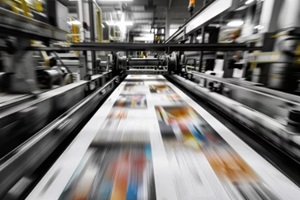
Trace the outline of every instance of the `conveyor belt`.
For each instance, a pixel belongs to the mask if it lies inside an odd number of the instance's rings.
[[[159,75],[129,75],[113,93],[85,126],[70,146],[47,173],[28,197],[28,199],[141,199],[168,199],[172,200],[181,199],[270,199],[297,200],[300,195],[300,189],[286,177],[243,142],[222,124],[177,88]]]

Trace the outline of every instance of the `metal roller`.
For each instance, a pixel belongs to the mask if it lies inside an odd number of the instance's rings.
[[[161,64],[161,61],[159,59],[153,58],[130,58],[132,59],[128,60],[128,65],[131,66],[145,65],[148,66],[157,66]]]
[[[170,57],[168,57],[168,70],[169,72],[173,71],[177,71],[178,69],[178,56],[174,51]]]
[[[126,63],[127,59],[126,56],[121,56],[118,54],[117,53],[116,60],[116,66],[118,70],[125,69],[126,67]]]
[[[38,70],[36,70],[38,83],[40,84],[40,87],[45,88],[52,88],[52,87],[54,84],[61,85],[62,81],[63,73],[55,69],[46,70],[42,69]]]

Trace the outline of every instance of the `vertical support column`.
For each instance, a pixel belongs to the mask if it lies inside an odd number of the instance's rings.
[[[194,34],[193,43],[198,43],[197,38],[198,34],[197,30]]]
[[[186,34],[186,27],[184,27],[183,32],[183,40],[186,40],[187,35]]]
[[[80,22],[81,23],[83,23],[84,20],[83,15],[83,1],[76,1],[78,2],[77,6],[78,4],[78,18]],[[80,30],[80,42],[83,42],[85,38],[84,31],[83,27],[82,26],[81,24]]]
[[[91,42],[95,42],[95,27],[94,29],[95,25],[94,27],[95,23],[94,18],[94,13],[93,0],[89,0],[88,3],[89,18],[90,24],[89,23],[90,27],[90,40]]]
[[[95,42],[95,28],[94,11],[94,4],[93,0],[89,0],[88,5],[89,3],[89,11],[90,27],[90,40],[91,42]],[[95,51],[91,51],[91,57],[93,73],[97,73],[96,58],[96,53]]]
[[[203,51],[200,52],[199,65],[199,72],[202,72],[203,58]],[[201,37],[202,35],[201,42],[199,43],[204,43],[205,41],[205,27],[204,25],[201,29]],[[207,3],[206,0],[203,1],[203,6],[202,6],[203,8],[206,4]]]
[[[199,72],[200,72],[204,71],[202,70],[203,64],[203,56],[204,52],[202,51],[200,52],[199,65]],[[205,27],[204,25],[201,29],[201,38],[202,36],[201,41],[202,45],[205,41]]]
[[[169,38],[168,37],[170,36],[170,20],[168,8],[166,10],[166,16],[165,31],[165,40]]]
[[[93,70],[92,66],[91,51],[84,51],[82,52],[85,58],[86,68],[86,77],[88,77],[92,75],[93,73],[92,68]],[[84,0],[86,1],[81,1],[82,5],[83,15],[83,22],[90,26],[89,9],[89,0]],[[84,30],[84,42],[88,42],[91,41],[90,38],[90,30]]]
[[[80,29],[80,42],[84,42],[85,40],[85,31],[82,24],[83,24],[84,20],[84,16],[83,9],[84,11],[83,5],[83,1],[77,1],[78,15],[78,20],[79,20],[81,24]],[[87,63],[86,60],[88,59],[84,58],[87,56],[86,53],[87,52],[79,51],[79,62],[81,63],[82,67],[80,69],[80,79],[83,80],[85,78],[88,71]]]
[[[194,41],[194,34],[190,34],[192,35],[189,35],[189,43],[191,43],[191,45]]]
[[[103,40],[103,31],[102,22],[103,24],[102,17],[102,9],[98,6],[96,2],[93,2],[96,4],[97,8],[98,9],[96,13],[97,13],[96,17],[97,17],[96,21],[97,27],[96,26],[97,30],[98,37],[97,41],[99,42],[102,42]]]
[[[260,24],[263,28],[259,30],[259,33],[272,32],[276,31],[277,29],[277,23],[279,15],[280,10],[282,5],[282,0],[265,0],[263,6],[260,20]]]

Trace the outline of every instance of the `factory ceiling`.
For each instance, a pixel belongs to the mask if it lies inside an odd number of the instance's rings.
[[[188,10],[189,0],[150,0],[116,1],[106,1],[96,0],[97,4],[101,7],[103,14],[103,22],[112,21],[120,21],[122,16],[125,15],[125,21],[133,22],[133,24],[130,28],[132,31],[149,32],[152,27],[163,27],[166,25],[167,17],[171,28],[176,29],[186,21],[191,16]],[[70,13],[77,13],[77,2],[75,1],[61,0],[64,4],[68,6]],[[203,1],[196,1],[195,12],[201,8]]]

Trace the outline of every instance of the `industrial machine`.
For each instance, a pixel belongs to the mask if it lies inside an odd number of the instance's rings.
[[[42,5],[21,1],[0,1],[0,26],[3,30],[0,34],[0,148],[0,199],[203,199],[298,199],[300,194],[300,177],[290,169],[297,169],[300,162],[299,32],[299,25],[296,17],[289,20],[289,27],[285,27],[281,21],[288,8],[297,13],[300,8],[287,1],[262,1],[212,0],[196,13],[163,43],[144,44],[140,43],[96,43],[95,32],[103,32],[100,28],[89,27],[90,41],[82,42],[79,27],[72,39],[74,43],[65,43],[67,33],[60,17],[64,18],[66,8],[58,1],[42,1]],[[228,16],[239,16],[244,8],[245,23],[254,25],[250,31],[242,28],[227,29],[215,23]],[[152,56],[141,58],[133,56],[132,52],[151,52]],[[273,18],[279,9],[279,25],[273,28]],[[250,17],[254,13],[263,13],[267,19]],[[93,12],[94,1],[89,0],[85,2]],[[248,143],[246,138],[255,138],[258,143]],[[97,8],[96,16],[102,16],[101,8]],[[282,158],[294,165],[286,167]],[[195,1],[190,1],[190,13],[194,7]],[[89,20],[94,25],[93,16],[90,11]],[[265,11],[270,4],[273,10],[269,13]],[[46,13],[42,7],[48,7],[52,12]],[[258,141],[266,145],[261,148]],[[268,157],[273,152],[275,158]],[[99,18],[96,25],[102,22]],[[244,131],[243,138],[239,135]]]

